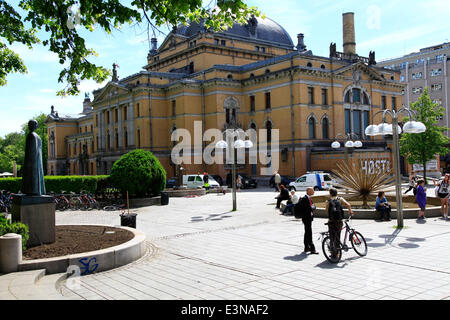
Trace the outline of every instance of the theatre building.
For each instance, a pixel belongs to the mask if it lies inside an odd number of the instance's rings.
[[[279,129],[279,171],[281,175],[298,176],[310,170],[331,170],[339,159],[352,158],[365,158],[369,160],[392,159],[387,140],[366,137],[363,129],[373,121],[373,115],[379,110],[401,108],[403,86],[399,71],[377,67],[373,51],[367,57],[357,55],[353,13],[344,13],[343,18],[343,52],[337,51],[335,43],[330,44],[329,57],[316,56],[306,48],[303,34],[298,33],[296,46],[287,32],[277,23],[269,19],[251,18],[246,25],[236,24],[225,32],[214,33],[197,23],[175,28],[159,47],[154,39],[143,70],[119,80],[115,66],[111,81],[101,89],[94,91],[92,101],[86,96],[81,117],[60,117],[54,109],[48,117],[48,172],[55,175],[76,174],[109,174],[113,163],[122,155],[137,148],[151,151],[158,157],[170,177],[176,175],[178,167],[171,162],[170,155],[175,142],[171,141],[171,133],[176,129],[188,129],[194,137],[194,121],[201,122],[201,134],[212,127],[222,130],[229,128]],[[363,143],[362,148],[347,150],[342,145],[339,150],[330,147],[336,136],[354,132]],[[193,164],[182,164],[188,174],[207,170],[210,174],[226,175],[228,169],[223,165]],[[238,170],[258,177],[261,168],[267,164],[246,165]],[[375,122],[380,123],[382,119],[377,116]],[[269,145],[271,137],[268,133]]]

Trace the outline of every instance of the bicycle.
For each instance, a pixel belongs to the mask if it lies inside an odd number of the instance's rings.
[[[125,204],[111,204],[113,205],[108,205],[104,207],[103,206],[103,210],[108,211],[117,211],[121,210],[123,214],[124,210],[125,212],[126,206]]]
[[[351,220],[351,216],[344,220],[344,225],[341,230],[346,229],[344,237],[343,244],[341,241],[339,236],[339,246],[333,250],[334,245],[331,241],[331,238],[328,231],[320,233],[322,237],[322,250],[327,260],[332,263],[337,263],[341,260],[342,254],[343,249],[346,253],[349,249],[346,243],[348,234],[348,239],[351,243],[352,247],[356,253],[360,256],[366,256],[368,249],[366,241],[362,235],[357,231],[349,226],[348,222]],[[333,251],[335,251],[337,255],[333,255]],[[326,222],[325,225],[329,225]]]

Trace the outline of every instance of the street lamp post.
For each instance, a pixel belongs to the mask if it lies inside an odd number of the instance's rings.
[[[353,147],[358,148],[362,147],[362,142],[359,140],[357,135],[353,133],[346,133],[345,135],[343,134],[337,134],[335,138],[335,140],[331,145],[332,149],[336,149],[340,148],[340,144],[337,140],[341,138],[346,139],[346,141],[344,145],[345,149],[345,158],[347,161],[348,157],[348,149]],[[351,141],[353,136],[357,140],[353,141]]]
[[[396,196],[397,208],[397,223],[399,228],[403,228],[403,219],[402,196],[401,186],[400,167],[399,144],[399,136],[402,132],[402,130],[398,123],[398,118],[402,113],[406,113],[409,117],[409,121],[404,124],[403,128],[403,132],[408,133],[421,133],[426,131],[426,128],[424,124],[413,120],[415,118],[412,110],[403,106],[400,110],[383,110],[376,113],[373,118],[379,113],[383,113],[382,123],[378,125],[369,125],[365,130],[365,134],[368,136],[389,135],[393,135],[394,170],[395,172]],[[392,124],[385,123],[386,115],[390,115],[392,119]]]
[[[235,152],[237,149],[248,148],[253,148],[253,143],[249,140],[245,140],[238,139],[234,141],[234,145],[231,140],[232,139],[227,139],[228,143],[222,139],[216,143],[216,148],[223,149],[227,149],[232,152],[232,197],[233,207],[232,212],[237,210],[236,187],[236,156]]]

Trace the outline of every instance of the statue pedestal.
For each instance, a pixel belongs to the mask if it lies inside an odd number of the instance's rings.
[[[12,214],[12,221],[14,222],[18,221],[28,225],[29,231],[29,239],[27,245],[29,247],[45,244],[54,243],[56,239],[55,212],[55,207],[54,198],[51,196],[32,196],[20,194],[15,194],[13,198],[11,214]]]

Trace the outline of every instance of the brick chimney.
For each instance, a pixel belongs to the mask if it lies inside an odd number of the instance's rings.
[[[354,13],[352,12],[346,12],[348,13],[343,13],[343,48],[344,54],[356,54],[355,32],[354,23]]]

